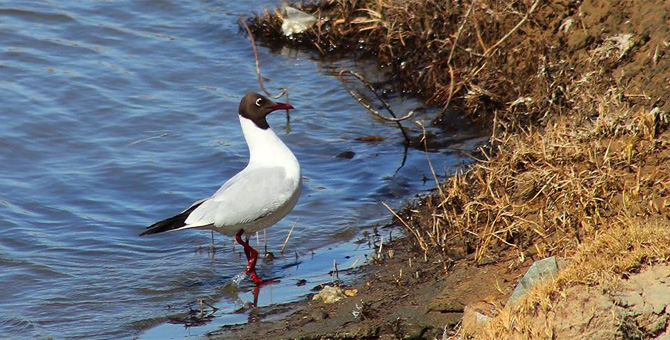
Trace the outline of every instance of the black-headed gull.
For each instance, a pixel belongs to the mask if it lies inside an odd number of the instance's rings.
[[[185,229],[209,229],[231,236],[235,235],[238,243],[243,246],[248,262],[246,272],[256,284],[264,283],[256,273],[255,269],[258,253],[248,243],[248,235],[273,225],[290,212],[297,203],[301,190],[301,172],[299,163],[291,151],[271,129],[266,119],[267,114],[280,109],[294,109],[290,104],[277,103],[257,93],[247,93],[241,101],[238,110],[241,127],[249,149],[249,161],[247,166],[221,186],[213,196],[197,201],[179,215],[151,224],[140,236]],[[246,233],[247,237],[243,242],[242,235]]]

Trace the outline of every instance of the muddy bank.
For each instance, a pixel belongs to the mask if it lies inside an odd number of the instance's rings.
[[[590,291],[619,292],[613,288],[631,285],[633,274],[668,261],[670,221],[670,144],[667,70],[670,66],[665,17],[670,5],[662,1],[514,1],[510,2],[366,1],[332,0],[301,8],[318,18],[313,28],[287,38],[281,31],[282,11],[268,12],[250,20],[253,32],[264,41],[312,49],[323,54],[346,52],[373,56],[393,71],[396,90],[413,92],[438,105],[459,107],[472,117],[487,117],[492,127],[491,141],[480,162],[436,188],[435,193],[399,214],[396,222],[405,228],[408,236],[402,249],[408,258],[380,265],[358,285],[361,296],[328,306],[313,302],[298,303],[297,312],[268,326],[261,323],[223,330],[221,337],[240,334],[278,338],[441,338],[445,333],[463,337],[537,339],[611,335],[650,339],[665,333],[668,318],[655,318],[653,328],[633,313],[646,300],[618,302],[614,308],[624,308],[629,317],[572,328],[564,326],[562,301],[592,301],[568,305],[571,311],[609,297],[589,295]],[[569,266],[556,277],[534,289],[522,303],[506,307],[504,299],[531,260],[553,255],[565,256]],[[459,306],[483,300],[491,306],[487,321],[471,329],[456,327],[460,308],[442,306],[437,315],[428,306],[437,301],[458,301]],[[398,282],[399,269],[414,271],[403,264],[409,258],[432,259],[420,267],[428,279]],[[365,301],[374,307],[365,320],[356,320],[351,312]],[[600,335],[594,335],[595,327],[609,327]],[[459,285],[468,286],[468,293],[459,293]],[[409,327],[419,332],[398,331]],[[400,313],[409,308],[412,315]]]
[[[312,299],[320,287],[304,301],[291,304],[270,306],[259,309],[257,322],[248,324],[227,326],[209,334],[209,338],[220,339],[430,339],[441,337],[444,332],[453,333],[454,327],[460,323],[465,305],[484,299],[498,301],[511,291],[512,284],[529,265],[531,261],[521,264],[515,263],[513,256],[497,263],[478,268],[462,262],[451,267],[447,276],[443,264],[430,256],[427,260],[402,240],[385,245],[382,256],[364,269],[355,282],[341,282],[343,288],[356,294],[331,304]]]

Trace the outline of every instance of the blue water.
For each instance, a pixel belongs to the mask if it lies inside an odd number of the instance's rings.
[[[0,332],[6,339],[101,339],[138,337],[157,338],[190,336],[201,331],[163,323],[167,316],[185,312],[203,297],[222,310],[216,315],[223,321],[249,294],[249,282],[242,282],[240,296],[225,292],[233,277],[244,269],[245,262],[229,238],[216,235],[216,253],[210,252],[211,234],[205,231],[178,232],[143,238],[137,236],[145,226],[179,212],[194,201],[212,194],[223,182],[246,165],[247,152],[236,115],[239,98],[247,91],[259,91],[249,39],[240,33],[236,19],[280,4],[275,1],[45,1],[16,0],[0,2],[0,98],[4,118],[0,128]],[[284,113],[276,113],[268,121],[302,162],[304,190],[297,208],[268,232],[268,248],[277,254],[290,228],[296,224],[284,255],[274,262],[260,263],[259,275],[282,276],[282,283],[260,292],[259,304],[277,303],[303,296],[314,282],[327,279],[333,258],[348,263],[364,249],[346,242],[360,237],[360,229],[390,221],[381,201],[397,206],[433,185],[424,153],[410,148],[405,165],[396,173],[403,157],[402,137],[394,125],[369,116],[341,87],[335,75],[341,67],[357,68],[383,78],[383,72],[352,60],[331,62],[315,60],[312,54],[284,49],[275,54],[260,46],[259,54],[269,90],[288,87],[292,106],[291,132],[286,134]],[[478,140],[465,140],[430,156],[440,175],[467,161],[461,151],[472,149]],[[399,112],[419,104],[416,100],[396,97],[392,100]],[[384,136],[382,143],[356,142],[357,136]],[[297,288],[295,282],[302,277],[312,280],[303,288]],[[353,159],[335,157],[343,151],[355,151]],[[429,119],[429,111],[416,119]],[[301,266],[289,266],[299,258]]]

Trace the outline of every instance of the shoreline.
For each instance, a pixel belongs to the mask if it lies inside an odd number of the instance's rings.
[[[335,303],[326,303],[313,299],[322,286],[314,288],[306,298],[293,302],[255,308],[255,322],[224,326],[205,335],[209,339],[378,339],[427,339],[440,338],[445,330],[451,333],[461,320],[465,305],[486,298],[502,298],[499,287],[511,287],[512,282],[529,267],[532,261],[519,265],[514,263],[513,256],[504,261],[489,265],[483,269],[470,266],[463,262],[451,265],[449,277],[434,273],[443,271],[443,264],[432,259],[426,260],[403,238],[384,245],[385,250],[379,260],[355,268],[352,279],[328,285],[356,292],[354,296],[344,297]],[[487,288],[473,291],[468,282],[473,279],[480,280]]]
[[[616,300],[629,281],[664,265],[670,257],[670,119],[665,76],[670,69],[664,38],[670,35],[662,14],[670,11],[670,4],[583,1],[578,4],[518,0],[507,6],[490,1],[460,5],[435,1],[410,1],[401,6],[390,0],[349,2],[345,0],[330,0],[301,8],[319,19],[313,28],[291,39],[281,35],[282,16],[279,11],[250,19],[251,29],[258,39],[328,54],[344,51],[371,55],[393,70],[396,89],[417,94],[433,104],[463,109],[469,117],[487,119],[492,127],[490,144],[481,161],[445,181],[432,195],[398,213],[396,223],[406,229],[408,236],[397,247],[397,258],[379,266],[377,274],[367,274],[357,283],[360,294],[328,306],[308,301],[301,302],[296,312],[272,323],[248,325],[228,332],[272,338],[335,339],[445,338],[518,339],[573,338],[605,328],[600,338],[635,334],[644,339],[666,334],[670,308],[664,307],[653,317]],[[552,256],[564,257],[568,265],[553,278],[534,286],[517,305],[506,304],[506,299],[532,261]],[[599,299],[609,302],[609,309],[593,310],[590,318],[599,320],[606,314],[618,313],[618,319],[592,325],[571,319],[590,315],[582,309]],[[408,271],[411,257],[424,273],[424,280],[399,279],[401,269]],[[469,305],[486,321],[458,323]],[[366,320],[353,320],[352,308],[364,309],[371,306]],[[432,302],[445,300],[444,306],[426,309]],[[443,317],[429,320],[433,310]],[[400,313],[409,307],[414,313]],[[572,312],[564,316],[561,307]]]

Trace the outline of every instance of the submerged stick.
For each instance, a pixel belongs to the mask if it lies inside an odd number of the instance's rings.
[[[400,122],[404,120],[408,119],[414,115],[414,109],[409,111],[405,116],[398,118],[393,111],[390,106],[382,96],[378,94],[377,90],[363,77],[359,74],[350,70],[344,69],[339,72],[338,75],[343,87],[357,102],[371,113],[381,119],[394,122],[397,124],[404,138],[407,145],[411,144],[411,141],[405,130]],[[363,83],[370,91],[374,93],[377,98],[392,117],[386,117],[367,103],[364,103],[362,99],[347,87],[343,77],[345,73],[347,73],[353,76]]]
[[[358,256],[349,268],[349,269],[353,269],[355,266],[360,260],[364,255],[365,254],[362,254]]]
[[[291,235],[293,230],[297,223],[297,219],[292,226],[281,248],[280,253],[281,254],[283,254],[285,249],[285,247]]]
[[[200,299],[201,307],[201,314],[203,310],[202,306],[203,304],[211,308],[212,309],[212,313],[214,313],[220,309],[216,307],[209,303],[203,299]]]
[[[406,162],[408,154],[409,146],[410,145],[406,144],[404,146],[403,157],[400,165],[395,171],[393,175],[393,177],[395,177],[399,171],[403,168]]]
[[[213,256],[216,251],[214,235],[214,231],[212,229],[211,234],[211,244],[210,248]]]
[[[424,126],[421,121],[416,121],[415,123],[421,127],[422,131],[422,139],[421,139],[424,145],[424,149],[428,164],[432,175],[441,198],[445,197],[442,187],[441,187],[428,152],[426,131]]]
[[[149,137],[132,142],[127,145],[129,146],[133,146],[142,142],[143,142],[168,136],[168,133],[162,133],[162,134],[155,136]]]

